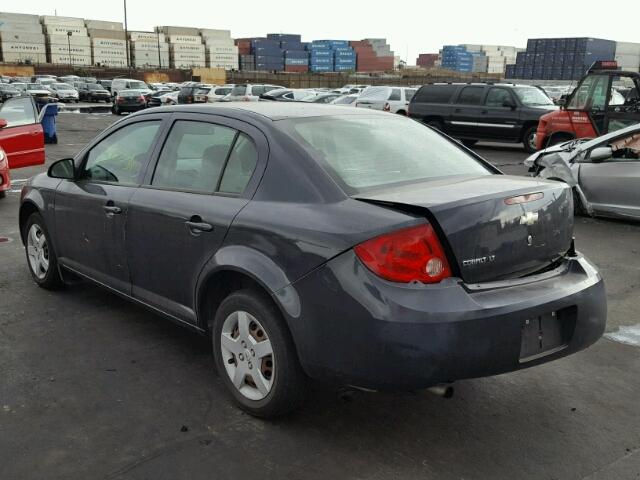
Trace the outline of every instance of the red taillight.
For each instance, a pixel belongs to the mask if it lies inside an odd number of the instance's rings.
[[[117,103],[124,103],[124,98],[120,97],[117,98]]]
[[[188,96],[187,99],[187,103],[193,103],[193,98],[192,96]]]
[[[246,102],[250,101],[250,97],[248,96],[244,96],[243,99],[243,101],[248,101]]]
[[[139,99],[140,102],[143,103],[146,101],[145,97],[143,96],[142,95]]]
[[[390,104],[387,102],[385,102],[383,109],[383,111],[389,112],[391,109]]]
[[[426,283],[437,283],[452,275],[444,250],[435,232],[430,224],[422,224],[417,226],[403,229],[371,239],[356,246],[355,251],[360,260],[375,274],[387,280],[402,283],[409,283],[415,281]]]
[[[209,99],[209,98],[206,94],[204,97],[204,103],[208,103]]]

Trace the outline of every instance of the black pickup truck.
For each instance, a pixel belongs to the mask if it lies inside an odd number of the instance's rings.
[[[480,140],[517,143],[522,142],[527,153],[536,151],[535,137],[539,118],[550,111],[558,109],[542,90],[534,86],[507,84],[488,84],[472,83],[458,84],[449,83],[445,84],[430,84],[422,86],[413,97],[409,106],[409,116],[460,140],[467,146],[471,146]]]

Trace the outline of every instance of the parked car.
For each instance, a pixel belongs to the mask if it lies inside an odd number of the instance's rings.
[[[6,83],[2,83],[0,86],[0,102],[4,102],[9,99],[21,94],[20,90],[16,89],[13,85]]]
[[[571,188],[560,182],[502,175],[495,167],[440,133],[407,118],[362,109],[275,102],[249,102],[226,106],[183,106],[139,112],[111,126],[73,158],[60,160],[25,185],[19,213],[21,238],[26,247],[27,265],[36,284],[54,289],[73,273],[210,337],[218,373],[238,405],[252,415],[271,416],[287,412],[301,402],[308,378],[372,389],[414,390],[460,379],[499,374],[555,360],[586,348],[604,333],[607,307],[603,281],[593,263],[574,250]]]
[[[96,83],[100,84],[103,88],[111,93],[111,88],[112,80],[101,79],[96,81]]]
[[[9,99],[0,105],[0,197],[4,196],[5,192],[10,189],[10,181],[9,170],[24,167],[44,164],[45,160],[44,134],[39,119],[37,106],[34,99],[30,96],[25,95]]]
[[[265,93],[273,90],[285,88],[281,86],[266,84],[237,84],[227,96],[222,99],[222,101],[258,101],[260,96]]]
[[[163,99],[165,96],[173,94],[175,92],[163,90],[159,90],[151,94],[148,98],[147,103],[147,107],[155,107],[163,105]]]
[[[346,94],[359,93],[368,87],[370,87],[370,85],[369,85],[348,84],[338,89],[333,90],[333,92],[338,93]]]
[[[357,101],[354,107],[371,109],[384,111],[406,115],[408,104],[415,93],[417,89],[407,87],[372,86],[365,89],[360,93]]]
[[[135,112],[146,108],[147,106],[146,90],[125,89],[120,91],[113,101],[112,109],[112,113],[118,115],[127,112]]]
[[[47,103],[52,100],[53,96],[51,91],[45,86],[41,84],[37,83],[28,83],[25,88],[25,92],[33,97],[37,102],[42,103]]]
[[[318,96],[318,93],[310,89],[291,89],[284,88],[280,89],[271,90],[260,95],[260,100],[281,101],[301,101]]]
[[[330,102],[329,103],[333,105],[338,105],[349,106],[347,105],[355,106],[355,102],[359,97],[359,95],[355,94],[350,94],[346,95],[343,95],[337,98]]]
[[[179,90],[175,90],[170,92],[165,93],[160,97],[161,103],[164,106],[169,106],[176,105],[178,104],[178,100]]]
[[[328,104],[344,95],[340,93],[336,93],[330,92],[332,93],[328,93],[320,94],[314,97],[310,97],[304,100],[311,103]]]
[[[205,101],[204,97],[209,91],[211,87],[204,84],[197,83],[183,86],[180,90],[178,96],[178,103],[181,104],[204,103]]]
[[[122,78],[117,78],[112,80],[111,89],[112,97],[116,97],[121,91],[132,89],[133,90],[142,91],[146,94],[153,92],[150,90],[145,82],[138,80]]]
[[[28,83],[18,82],[13,82],[9,85],[19,91],[21,93],[26,93]]]
[[[77,90],[70,85],[65,83],[54,83],[47,86],[51,92],[52,97],[58,101],[63,102],[78,102],[79,98],[79,94]]]
[[[219,102],[225,97],[230,94],[233,89],[234,85],[224,85],[222,86],[215,86],[207,93],[206,98],[206,102],[210,103]]]
[[[109,91],[104,88],[101,84],[95,83],[84,83],[79,91],[79,99],[90,103],[103,101],[107,103],[111,102],[111,95]]]
[[[586,213],[590,215],[640,219],[640,123],[593,139],[572,140],[546,149],[534,154],[526,160],[525,164],[535,176],[539,178],[559,180],[571,186],[574,192],[574,207],[577,213]]]
[[[82,81],[80,77],[75,75],[67,75],[58,78],[58,81],[62,83],[67,83],[73,85],[74,82]]]
[[[466,146],[472,146],[479,140],[517,143],[521,142],[527,152],[536,152],[536,132],[540,117],[558,108],[540,89],[531,86],[507,84],[431,84],[421,87],[411,100],[409,107],[409,116],[461,140]]]

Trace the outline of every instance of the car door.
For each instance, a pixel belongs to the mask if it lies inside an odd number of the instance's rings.
[[[465,86],[459,91],[458,96],[454,103],[449,122],[447,132],[456,137],[476,139],[483,137],[484,133],[478,125],[482,116],[481,112],[484,108],[483,104],[486,90],[484,86]]]
[[[617,139],[608,143],[613,148],[613,156],[600,162],[591,161],[589,156],[580,164],[579,175],[579,184],[589,202],[596,211],[612,213],[618,215],[628,215],[640,218],[640,133],[637,132]]]
[[[125,294],[130,294],[130,280],[125,248],[125,228],[129,200],[140,184],[150,157],[161,131],[162,117],[148,115],[123,124],[106,134],[76,159],[77,173],[75,181],[63,180],[57,189],[55,201],[55,222],[58,235],[58,256],[61,264]]]
[[[143,186],[137,190],[131,200],[127,220],[127,247],[131,270],[133,297],[187,323],[196,323],[195,290],[199,274],[206,263],[220,247],[231,223],[250,198],[244,191],[255,169],[259,153],[262,164],[266,163],[267,143],[261,133],[255,128],[241,122],[210,115],[190,114],[176,114],[155,166],[148,172]]]
[[[6,122],[5,126],[0,129],[0,145],[7,155],[9,165],[11,169],[45,164],[44,132],[38,120],[37,106],[31,96],[11,98],[0,106],[0,118]]]
[[[498,140],[516,140],[520,133],[518,127],[520,113],[517,108],[517,103],[511,91],[507,88],[495,87],[491,87],[488,91],[481,114],[478,125],[478,130],[482,132],[482,137]]]

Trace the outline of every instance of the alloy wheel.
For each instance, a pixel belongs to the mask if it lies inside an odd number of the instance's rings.
[[[226,318],[223,324],[220,339],[222,357],[226,372],[235,388],[246,398],[255,401],[264,399],[272,389],[275,376],[275,359],[271,342],[266,331],[260,322],[250,313],[243,311],[235,311]]]
[[[27,252],[30,266],[35,276],[40,280],[45,278],[49,269],[49,250],[47,240],[43,230],[38,224],[33,224],[28,232],[27,241]]]

